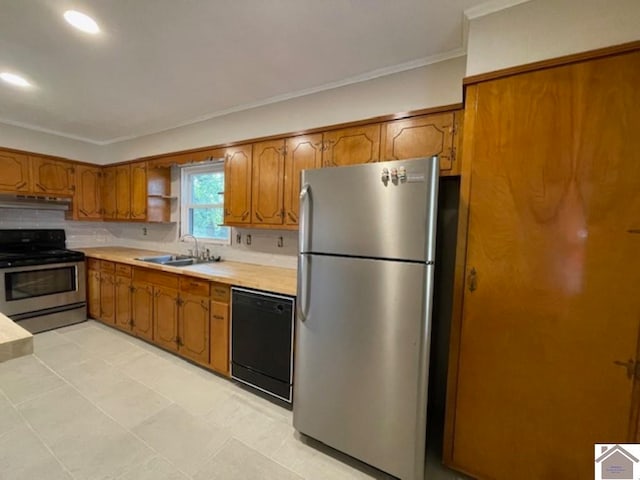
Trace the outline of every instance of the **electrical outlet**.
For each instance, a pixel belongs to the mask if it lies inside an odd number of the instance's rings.
[[[281,236],[279,236],[277,242],[277,247],[282,248],[283,246],[283,237]]]
[[[250,234],[246,234],[248,235],[245,235],[245,241],[246,245],[251,245],[251,243],[252,239]]]
[[[236,236],[236,242],[237,244],[241,244],[242,240],[242,235],[239,233],[237,233]]]
[[[142,232],[143,236],[147,236],[148,232],[148,231],[147,227],[142,227]]]

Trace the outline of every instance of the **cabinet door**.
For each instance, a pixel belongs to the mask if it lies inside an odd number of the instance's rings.
[[[132,301],[131,299],[132,309],[132,313],[133,331],[136,335],[149,341],[153,340],[153,286],[145,282],[133,282]]]
[[[100,300],[101,320],[106,323],[113,324],[115,323],[115,276],[111,273],[101,272],[100,277],[101,284],[100,289]]]
[[[209,332],[210,328],[209,313],[209,298],[201,296],[188,294],[181,292],[179,315],[180,322],[179,347],[180,354],[202,364],[209,364]]]
[[[640,325],[640,234],[640,160],[640,110],[629,105],[640,105],[640,51],[489,81],[467,88],[468,113],[465,119],[465,152],[470,152],[468,243],[466,255],[467,289],[464,294],[457,368],[449,378],[455,382],[454,394],[452,464],[480,478],[518,479],[563,478],[593,478],[594,443],[633,443],[635,426],[629,424],[640,403],[632,399],[633,375],[626,367],[637,360]],[[522,469],[522,459],[532,460]]]
[[[210,346],[210,364],[211,368],[220,373],[229,376],[229,304],[215,301],[211,301],[211,308]]]
[[[108,167],[103,169],[102,196],[102,209],[103,219],[108,220],[112,220],[117,218],[116,187],[116,167]]]
[[[323,166],[327,167],[342,166],[377,162],[379,158],[380,148],[380,124],[361,126],[326,132],[324,134]]]
[[[89,317],[98,320],[101,318],[100,305],[100,272],[97,270],[89,269],[88,274],[87,291],[88,313]]]
[[[251,219],[253,224],[261,224],[280,225],[283,221],[283,194],[284,162],[284,140],[277,140],[257,143],[253,145],[252,179],[252,214]]]
[[[25,193],[31,191],[31,177],[28,156],[20,154],[4,151],[0,151],[0,172],[3,172],[0,176],[0,192],[19,193]]]
[[[145,220],[147,216],[147,177],[146,162],[139,162],[130,165],[131,185],[131,199],[130,218],[137,220]]]
[[[154,313],[153,317],[154,325],[154,332],[153,339],[155,343],[167,349],[177,351],[178,327],[178,290],[172,288],[155,286],[154,289]]]
[[[224,220],[225,224],[230,223],[238,223],[247,224],[251,222],[251,195],[252,173],[252,145],[245,145],[237,147],[230,148],[225,151],[225,175]]]
[[[455,126],[456,114],[451,112],[427,115],[389,122],[382,125],[382,137],[381,156],[382,160],[398,160],[438,155],[441,173],[447,172],[452,169],[455,156],[454,139],[456,130]]]
[[[30,157],[34,191],[36,193],[56,194],[68,196],[74,194],[75,188],[75,169],[74,165],[68,162],[54,160],[42,157],[34,156]]]
[[[126,330],[131,330],[132,326],[132,283],[130,278],[117,275],[115,282],[115,325],[120,328]]]
[[[101,168],[80,165],[76,167],[77,190],[74,199],[74,218],[78,220],[93,220],[102,218],[102,177]]]
[[[298,225],[299,207],[300,179],[300,174],[302,170],[307,169],[320,168],[322,165],[322,134],[317,134],[313,135],[305,135],[286,139],[285,161],[284,170],[284,208],[285,214],[284,221],[285,225]]]
[[[125,165],[116,167],[115,168],[115,189],[116,211],[116,219],[125,220],[131,218],[131,200],[130,177],[130,165]]]

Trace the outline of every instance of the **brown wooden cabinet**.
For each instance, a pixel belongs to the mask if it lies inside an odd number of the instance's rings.
[[[464,294],[460,296],[460,322],[453,325],[445,462],[476,477],[498,479],[593,478],[595,443],[630,443],[638,441],[640,334],[640,215],[640,109],[631,107],[640,105],[640,52],[636,51],[483,81],[467,87],[461,205],[468,205],[459,224],[468,229],[466,251],[459,252],[466,261]]]
[[[232,147],[223,151],[225,160],[225,185],[224,208],[224,220],[225,224],[248,224],[251,222],[252,150],[252,145],[240,145],[242,146]]]
[[[0,150],[0,172],[3,172],[0,176],[0,192],[5,193],[26,193],[32,191],[31,176],[28,156],[21,154],[8,151]]]
[[[438,155],[441,175],[460,174],[459,164],[456,160],[456,147],[458,136],[457,122],[460,122],[461,112],[447,112],[435,114],[426,115],[388,122],[382,124],[381,147],[381,157],[382,161],[391,160],[397,160]]]
[[[227,376],[229,375],[229,313],[230,289],[228,285],[216,283],[212,283],[211,290],[210,346],[210,367],[217,372]]]
[[[299,217],[300,174],[302,170],[307,169],[320,168],[322,165],[322,134],[320,134],[298,136],[286,139],[286,145],[284,165],[284,224],[288,226],[297,226]]]
[[[77,184],[76,193],[74,199],[74,219],[79,220],[97,220],[102,218],[102,169],[99,167],[95,167],[83,165],[76,166],[76,176]]]
[[[102,211],[103,219],[108,220],[114,220],[117,218],[116,189],[116,167],[105,167],[102,171]]]
[[[72,196],[75,191],[75,164],[60,160],[56,160],[45,157],[34,156],[30,156],[31,172],[34,193],[39,193],[53,195]]]
[[[283,224],[283,201],[285,144],[284,139],[257,143],[253,145],[252,186],[251,194],[252,202],[252,210],[251,221],[254,224],[279,225]]]
[[[181,291],[179,305],[179,332],[178,349],[180,354],[198,363],[205,365],[209,363],[209,354],[210,350],[209,337],[210,332],[209,303],[209,297],[187,293]]]
[[[116,264],[115,273],[115,325],[120,328],[127,331],[131,330],[133,326],[132,317],[132,289],[133,291],[131,276],[132,268],[128,265]]]
[[[324,147],[323,156],[323,166],[327,167],[342,166],[378,162],[380,154],[380,123],[362,126],[329,131],[323,134],[323,143]]]
[[[100,304],[101,308],[100,313],[100,320],[111,325],[115,323],[115,277],[113,273],[105,272],[101,272],[100,277]]]
[[[88,317],[99,320],[101,318],[100,307],[100,275],[99,264],[94,262],[95,267],[92,268],[92,264],[90,260],[88,263],[87,278],[87,303]]]
[[[131,312],[132,330],[135,335],[152,342],[154,336],[153,331],[154,322],[153,321],[153,306],[154,302],[153,289],[153,285],[144,280],[136,280],[134,270],[134,277],[132,283],[131,306]]]
[[[147,175],[146,162],[137,162],[130,165],[130,219],[135,220],[146,220],[147,216]]]
[[[155,286],[154,291],[153,310],[154,334],[153,338],[154,342],[166,349],[176,351],[178,350],[178,312],[179,298],[177,289],[163,286]]]
[[[131,216],[131,188],[130,165],[127,164],[115,167],[115,192],[116,214],[116,219],[121,220],[128,220]]]

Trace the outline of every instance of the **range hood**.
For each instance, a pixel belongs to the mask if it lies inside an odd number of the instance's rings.
[[[19,195],[0,195],[0,208],[32,209],[45,210],[57,210],[66,211],[70,210],[71,202],[71,198],[59,198],[43,196]]]

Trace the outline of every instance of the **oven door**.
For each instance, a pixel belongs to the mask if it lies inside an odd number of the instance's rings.
[[[9,317],[86,302],[85,262],[71,262],[65,263],[6,268],[0,270],[0,311]]]

